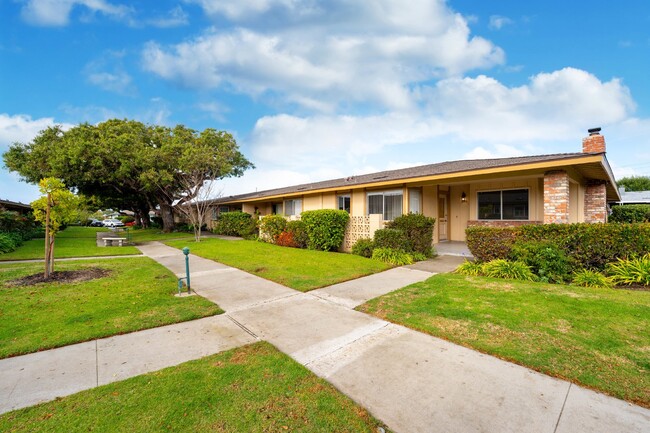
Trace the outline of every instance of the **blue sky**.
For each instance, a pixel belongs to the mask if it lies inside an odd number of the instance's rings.
[[[378,0],[374,2],[274,0],[229,1],[223,0],[145,1],[98,0],[0,0],[0,151],[4,152],[12,142],[29,142],[39,130],[53,124],[97,123],[115,117],[168,125],[183,124],[199,130],[209,127],[233,132],[243,152],[258,167],[241,178],[223,181],[220,191],[226,195],[376,171],[451,160],[581,151],[581,141],[589,127],[602,126],[608,147],[608,158],[616,176],[650,175],[650,88],[647,84],[650,55],[650,1],[634,0],[613,3],[600,0],[581,2],[550,0],[543,2],[449,0]],[[0,198],[30,203],[37,197],[37,190],[3,168],[0,172]]]

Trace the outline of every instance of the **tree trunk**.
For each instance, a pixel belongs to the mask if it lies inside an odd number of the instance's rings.
[[[161,200],[159,204],[163,225],[163,232],[168,233],[172,232],[175,226],[174,219],[173,210],[171,204],[164,202]]]

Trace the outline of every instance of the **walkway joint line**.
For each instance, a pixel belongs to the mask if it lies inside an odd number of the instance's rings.
[[[556,425],[554,431],[554,433],[556,433],[559,426],[560,421],[568,398],[569,393],[573,384],[574,383],[569,382],[569,384],[565,397]]]
[[[232,317],[230,315],[226,314],[226,318],[227,317],[234,323],[244,331],[246,332],[253,337],[258,340],[260,339],[259,336],[258,336],[249,329]]]
[[[99,386],[99,371],[98,352],[98,341],[99,340],[95,339],[95,355],[96,361],[96,386]]]

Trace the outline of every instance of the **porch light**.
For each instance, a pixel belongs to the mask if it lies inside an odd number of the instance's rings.
[[[467,201],[467,197],[465,192],[462,192],[461,197],[461,201],[462,203],[466,203]]]

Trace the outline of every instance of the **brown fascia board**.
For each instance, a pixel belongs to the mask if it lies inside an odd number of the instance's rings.
[[[603,159],[604,153],[579,153],[570,153],[508,158],[473,160],[459,160],[374,173],[280,188],[211,200],[215,204],[226,204],[252,202],[300,196],[308,194],[366,188],[380,187],[394,184],[442,180],[449,180],[456,178],[502,173],[512,171],[532,170],[538,168],[552,169],[574,164],[593,163]],[[435,171],[439,168],[451,166],[447,170]],[[459,166],[470,166],[471,168],[459,169]]]

